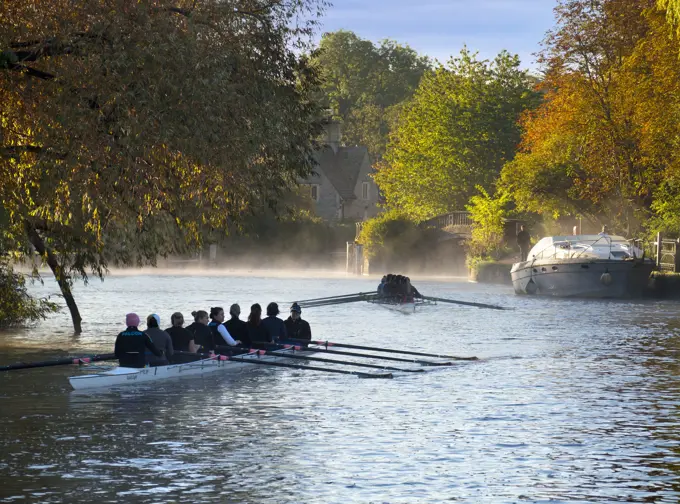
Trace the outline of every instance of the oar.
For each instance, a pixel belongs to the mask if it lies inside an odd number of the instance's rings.
[[[0,366],[0,371],[5,371],[22,369],[74,364],[86,364],[92,362],[110,360],[116,359],[115,354],[103,354],[99,355],[87,356],[73,358],[73,357],[52,360],[24,363],[17,363],[8,365]]]
[[[478,360],[478,357],[464,357],[418,352],[378,347],[363,346],[350,344],[346,344],[324,341],[312,341],[289,338],[285,341],[318,345],[328,348],[329,347],[334,347],[382,352],[429,357],[441,358],[455,360],[468,360],[466,361]]]
[[[260,353],[264,352],[265,355],[271,355],[293,359],[339,364],[351,366],[377,369],[402,372],[416,372],[421,373],[425,371],[422,368],[416,369],[408,369],[370,364],[360,363],[349,361],[330,359],[324,358],[290,354],[282,354],[269,350],[260,350]],[[302,349],[296,346],[296,350],[302,350]]]
[[[343,295],[333,296],[303,300],[296,301],[298,304],[321,301],[336,299],[340,299],[350,297],[362,296],[367,295],[375,294],[375,292],[369,292],[365,293],[361,291],[360,293],[356,293]]]
[[[343,351],[337,350],[332,350],[318,347],[312,348],[306,348],[302,347],[300,351],[315,352],[322,352],[330,354],[341,355],[363,358],[367,358],[379,360],[384,360],[398,362],[414,363],[425,366],[451,366],[452,362],[436,362],[413,359],[392,357]]]
[[[318,302],[310,303],[299,303],[301,308],[310,308],[317,307],[334,305],[357,302],[368,301],[375,298],[365,296],[363,297],[358,297],[348,298],[337,300],[322,301]]]
[[[295,369],[310,370],[331,373],[351,375],[354,375],[360,378],[380,378],[389,379],[394,377],[391,373],[366,373],[337,369],[312,366],[300,365],[262,360],[250,358],[250,359],[241,358],[240,356],[220,355],[217,357],[221,360],[228,360],[250,364],[291,368]],[[206,356],[210,356],[210,354],[193,354],[191,355]],[[182,354],[189,354],[189,352],[176,352]],[[253,349],[250,353],[257,351]],[[282,355],[276,354],[278,356],[283,357]]]
[[[499,310],[505,310],[508,309],[497,305],[493,305],[481,303],[469,302],[449,299],[427,296],[423,296],[423,299],[440,302],[470,306],[482,308],[494,309]]]

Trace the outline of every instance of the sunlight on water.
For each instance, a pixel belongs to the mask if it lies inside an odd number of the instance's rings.
[[[305,310],[302,316],[312,324],[314,338],[477,357],[478,362],[457,362],[449,368],[427,368],[427,373],[396,373],[394,380],[371,380],[292,369],[258,369],[234,375],[210,375],[89,393],[71,393],[67,377],[87,371],[65,366],[0,374],[0,502],[256,502],[269,503],[610,502],[677,502],[680,498],[679,477],[680,305],[668,302],[577,301],[515,297],[510,287],[414,279],[420,291],[431,295],[512,307],[503,313],[441,303],[408,316],[363,303]],[[175,310],[184,312],[240,302],[244,316],[253,302],[279,301],[283,312],[293,300],[372,290],[376,281],[328,275],[324,278],[266,277],[256,273],[239,275],[117,275],[75,290],[85,324],[82,336],[73,336],[66,312],[33,329],[0,335],[1,361],[33,360],[88,351],[109,352],[127,311],[161,314],[163,326]],[[55,292],[56,286],[48,280],[40,292]]]

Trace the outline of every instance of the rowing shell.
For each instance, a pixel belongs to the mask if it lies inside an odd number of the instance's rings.
[[[157,381],[184,376],[199,375],[218,372],[236,373],[256,368],[256,366],[244,362],[228,360],[225,356],[217,356],[188,363],[154,367],[138,368],[116,367],[102,373],[94,374],[88,374],[70,377],[69,381],[74,390],[79,390],[112,387]],[[254,359],[273,362],[285,360],[285,354],[295,353],[294,349],[278,351],[282,356],[259,355],[256,351],[236,356],[242,360]]]
[[[382,306],[387,309],[400,312],[406,314],[414,313],[423,306],[437,304],[428,300],[418,299],[410,301],[404,301],[392,299],[385,299],[375,298],[377,299],[368,300],[368,302]]]

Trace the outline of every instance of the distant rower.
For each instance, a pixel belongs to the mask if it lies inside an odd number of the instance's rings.
[[[115,355],[119,360],[120,367],[143,368],[146,366],[146,355],[147,351],[158,357],[162,357],[163,353],[154,344],[148,334],[139,330],[138,327],[140,320],[139,316],[135,313],[130,313],[126,315],[126,330],[118,334],[115,343]]]

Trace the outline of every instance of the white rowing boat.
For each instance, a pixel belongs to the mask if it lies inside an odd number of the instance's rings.
[[[95,374],[87,374],[69,377],[69,381],[74,390],[80,390],[113,387],[150,382],[184,376],[199,375],[217,372],[237,373],[256,368],[257,366],[240,360],[257,360],[274,362],[285,360],[285,355],[295,352],[295,348],[277,351],[282,356],[262,355],[256,350],[236,356],[237,360],[231,360],[225,356],[217,355],[213,357],[187,363],[153,367],[139,368],[116,367],[104,372]]]
[[[391,299],[387,298],[387,299],[376,298],[368,301],[368,302],[379,305],[387,309],[406,314],[414,313],[423,306],[434,304],[437,303],[428,300],[418,299],[407,301]]]

